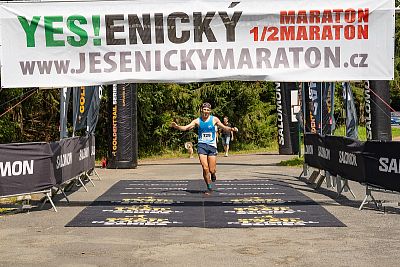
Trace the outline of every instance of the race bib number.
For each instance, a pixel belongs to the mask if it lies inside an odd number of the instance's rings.
[[[207,141],[211,141],[212,139],[212,133],[202,133],[202,140]]]

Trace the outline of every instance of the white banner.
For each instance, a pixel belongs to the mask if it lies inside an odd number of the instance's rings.
[[[176,0],[170,1],[148,0],[132,1],[15,2],[2,3],[0,7],[1,47],[1,87],[49,87],[82,86],[131,82],[182,82],[228,80],[313,81],[384,80],[394,79],[394,0],[317,0],[313,1],[299,0],[248,0],[237,2],[221,0]]]

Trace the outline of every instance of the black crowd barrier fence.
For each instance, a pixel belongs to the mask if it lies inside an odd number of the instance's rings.
[[[77,176],[82,173],[95,167],[95,137],[92,135],[85,137],[76,137],[64,139],[58,142],[44,143],[0,144],[0,196],[8,196],[33,193],[49,189],[56,185],[59,185]]]
[[[333,175],[339,175],[346,179],[386,189],[400,192],[400,157],[398,151],[400,151],[400,142],[382,141],[371,141],[361,142],[350,138],[334,136],[323,136],[316,134],[305,134],[305,154],[305,161],[308,165],[319,169],[328,171]]]
[[[381,187],[385,189],[400,192],[400,142],[384,141],[367,141],[365,144],[365,150],[364,154],[366,170],[366,178],[368,183],[374,186]]]
[[[23,143],[19,144],[0,144],[0,196],[14,195],[45,190],[52,187],[55,183],[55,179],[52,170],[52,166],[51,162],[52,152],[48,143]]]

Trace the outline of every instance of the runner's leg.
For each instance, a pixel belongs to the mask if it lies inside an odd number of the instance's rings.
[[[218,157],[214,156],[208,156],[208,162],[209,170],[211,175],[211,179],[214,183],[216,179],[216,158]]]
[[[224,135],[222,135],[222,142],[224,150],[225,156],[227,155],[227,149],[226,136]]]
[[[225,148],[225,156],[228,156],[229,151],[230,137],[231,136],[227,136],[226,138],[225,145],[224,150]]]
[[[199,154],[199,159],[202,166],[203,176],[203,178],[207,186],[207,189],[211,190],[211,186],[210,171],[209,166],[207,158],[208,156],[203,154]]]

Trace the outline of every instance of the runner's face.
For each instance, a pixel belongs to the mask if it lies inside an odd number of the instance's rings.
[[[211,111],[211,109],[207,108],[202,108],[202,116],[206,118],[210,115]]]

